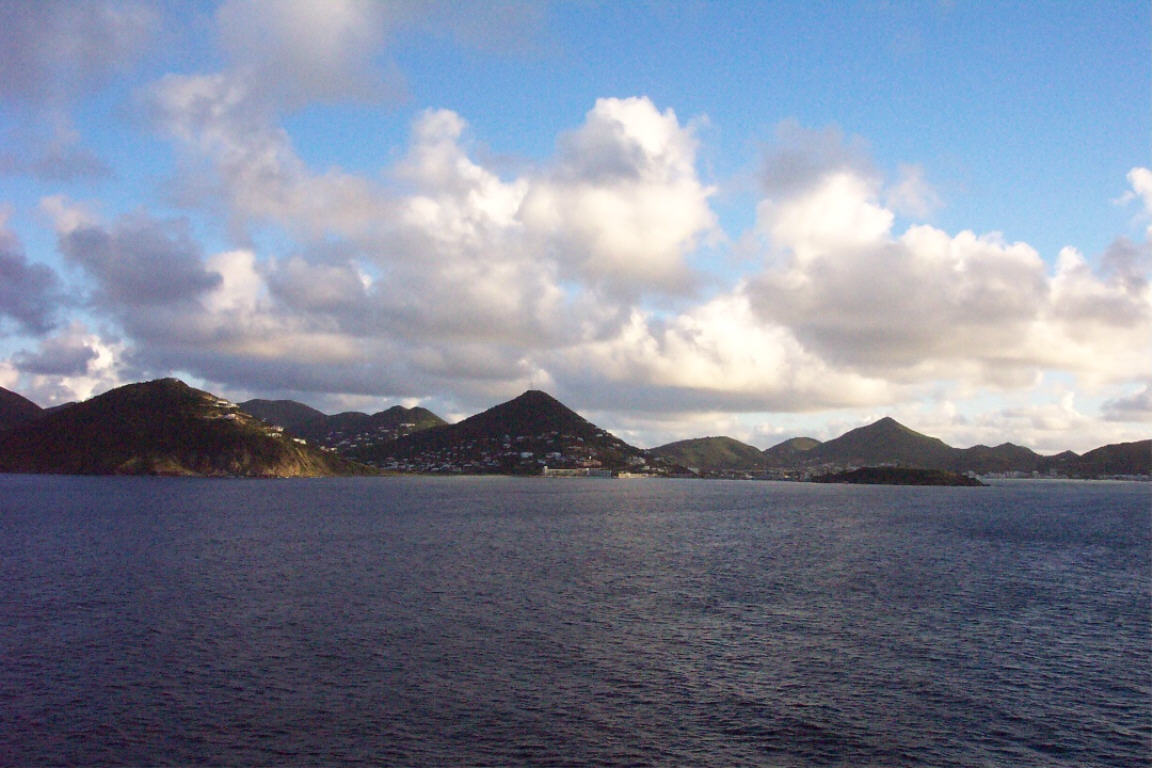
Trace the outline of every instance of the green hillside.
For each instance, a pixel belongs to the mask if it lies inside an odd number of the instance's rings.
[[[677,441],[650,449],[650,453],[663,457],[677,464],[705,471],[740,470],[754,470],[763,468],[765,462],[763,452],[753,446],[741,442],[726,436],[715,436]]]

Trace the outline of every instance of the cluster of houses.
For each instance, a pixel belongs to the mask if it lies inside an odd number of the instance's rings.
[[[610,477],[621,471],[642,474],[654,474],[660,471],[659,466],[651,466],[644,456],[625,454],[606,456],[603,451],[576,435],[558,432],[532,435],[504,435],[498,438],[484,437],[463,440],[448,446],[433,447],[406,455],[389,455],[374,464],[382,469],[403,472],[480,474],[487,473],[537,474],[554,477]]]
[[[239,410],[239,405],[230,401],[210,395],[207,399],[208,411],[204,417],[211,420],[216,419],[228,421],[257,421],[264,435],[272,438],[281,439],[285,437],[284,427],[268,423],[262,420],[255,419]],[[292,442],[303,445],[308,444],[305,439],[297,437],[291,437]]]
[[[396,428],[385,426],[368,427],[355,431],[336,429],[330,430],[319,439],[319,443],[324,447],[340,453],[380,445],[410,434],[416,427],[415,423],[400,423]]]

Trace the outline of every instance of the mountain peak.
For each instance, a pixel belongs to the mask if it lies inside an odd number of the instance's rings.
[[[484,431],[496,429],[515,434],[529,434],[553,431],[566,431],[577,430],[577,434],[591,427],[589,423],[554,397],[540,390],[527,390],[516,398],[497,405],[462,422],[461,426],[467,428],[478,428]]]
[[[892,431],[913,431],[890,416],[885,416],[867,426],[861,429]]]
[[[413,433],[390,444],[352,453],[387,467],[397,466],[435,471],[444,466],[464,467],[470,471],[489,472],[537,473],[543,464],[553,468],[618,468],[647,465],[643,452],[593,424],[546,392],[532,389],[457,423]]]
[[[871,424],[851,430],[837,438],[818,445],[805,454],[805,459],[814,462],[858,466],[896,462],[905,465],[938,468],[947,468],[951,463],[955,451],[938,439],[917,432],[886,416]]]
[[[547,405],[563,405],[560,401],[548,393],[541,390],[534,389],[530,389],[504,404],[517,403]]]
[[[185,393],[195,391],[192,387],[182,380],[174,377],[166,377],[147,381],[136,384],[130,384],[109,391],[125,390],[130,391],[128,387],[138,391],[146,391],[172,393]]]

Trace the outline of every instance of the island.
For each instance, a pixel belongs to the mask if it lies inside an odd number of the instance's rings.
[[[983,482],[973,476],[942,470],[887,466],[885,467],[866,467],[849,471],[826,474],[812,478],[812,482],[826,483],[908,485],[931,486],[987,486]]]

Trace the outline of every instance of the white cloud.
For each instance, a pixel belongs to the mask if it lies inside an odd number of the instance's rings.
[[[103,337],[80,322],[73,322],[69,327],[41,341],[35,350],[26,350],[16,355],[13,362],[19,378],[12,383],[20,393],[44,407],[86,399],[132,380],[129,372],[125,370],[124,360],[131,355],[126,345]]]
[[[923,168],[915,165],[900,165],[899,170],[899,179],[886,193],[886,205],[897,213],[921,219],[928,217],[944,204],[935,190],[925,179]]]
[[[1152,293],[1134,274],[1097,275],[1076,252],[1066,250],[1054,275],[1035,251],[1024,243],[1006,243],[997,235],[949,234],[928,226],[913,226],[898,237],[891,232],[892,213],[876,201],[877,186],[840,170],[797,199],[760,205],[760,227],[767,233],[773,254],[766,271],[750,280],[749,293],[762,320],[791,329],[805,348],[830,363],[893,381],[963,380],[995,386],[1022,386],[1044,369],[1069,370],[1097,380],[1116,380],[1140,374],[1148,365],[1134,364],[1130,350],[1142,344],[1152,326]]]
[[[249,319],[268,305],[264,278],[257,269],[255,256],[250,250],[236,250],[212,255],[206,261],[207,271],[217,274],[220,279],[215,288],[201,298],[204,306],[212,315],[235,315],[238,322]]]
[[[1152,218],[1152,170],[1142,167],[1134,167],[1127,175],[1127,179],[1132,189],[1130,195],[1137,197],[1141,200],[1146,214]],[[1152,226],[1150,224],[1149,235],[1152,236]]]
[[[803,410],[866,404],[891,400],[895,391],[883,380],[836,369],[803,348],[785,327],[762,322],[753,312],[745,295],[739,291],[717,298],[672,318],[660,319],[635,309],[618,334],[608,338],[588,341],[562,353],[553,365],[563,380],[575,380],[587,375],[613,389],[612,398],[620,397],[619,390],[630,389],[635,393],[629,396],[632,407],[666,410],[698,409],[719,410]]]
[[[359,238],[376,236],[392,214],[388,197],[370,180],[332,168],[322,173],[312,173],[299,158],[286,131],[277,125],[277,110],[256,84],[235,71],[206,75],[168,75],[150,88],[148,100],[150,117],[159,131],[179,141],[186,154],[178,186],[189,205],[219,210],[240,234],[252,226],[271,223],[307,240],[322,240],[330,235]]]
[[[285,134],[271,127],[271,113],[228,75],[168,78],[155,89],[156,116],[168,131],[209,162],[232,215],[278,225],[315,241],[333,235],[357,244],[360,259],[383,276],[368,295],[348,278],[365,270],[349,261],[311,267],[313,278],[325,273],[327,279],[308,286],[311,305],[302,290],[291,290],[290,270],[303,274],[301,261],[287,261],[273,287],[300,309],[313,308],[321,284],[338,277],[370,304],[377,321],[407,336],[458,338],[469,336],[545,346],[570,333],[559,311],[567,302],[560,281],[577,280],[624,293],[685,283],[685,253],[714,222],[707,200],[710,191],[697,180],[693,169],[695,140],[670,111],[661,113],[647,100],[601,100],[585,125],[565,138],[560,158],[553,167],[507,181],[472,160],[461,143],[467,126],[459,116],[447,110],[426,111],[415,120],[409,150],[391,174],[400,187],[389,190],[341,172],[310,173],[297,158]],[[345,316],[368,307],[352,294],[340,308]],[[578,316],[581,325],[605,313],[593,309]],[[594,156],[582,157],[576,148],[594,144]],[[602,161],[613,156],[615,164],[608,170]]]
[[[895,216],[875,201],[875,183],[846,171],[837,171],[803,194],[782,200],[766,199],[759,204],[757,211],[760,230],[774,250],[791,252],[800,263],[843,251],[853,251],[883,242],[889,233]]]
[[[692,277],[686,262],[687,255],[715,226],[716,220],[708,202],[715,190],[701,182],[695,170],[696,139],[690,127],[682,127],[672,110],[659,111],[647,98],[599,99],[580,128],[562,137],[557,166],[531,185],[521,213],[525,225],[544,248],[552,248],[564,271],[570,271],[597,287],[612,292],[682,291],[688,288]]]
[[[17,368],[12,363],[5,361],[0,361],[0,387],[11,390],[15,390],[19,385],[20,374]]]
[[[480,166],[469,157],[461,142],[467,126],[460,116],[448,110],[428,110],[419,115],[413,125],[409,151],[396,170],[396,177],[410,187],[412,193],[398,202],[398,226],[407,232],[406,238],[423,239],[436,253],[450,256],[490,248],[507,235],[516,235],[520,229],[518,214],[528,187],[528,180],[522,179],[505,182],[494,173]]]

